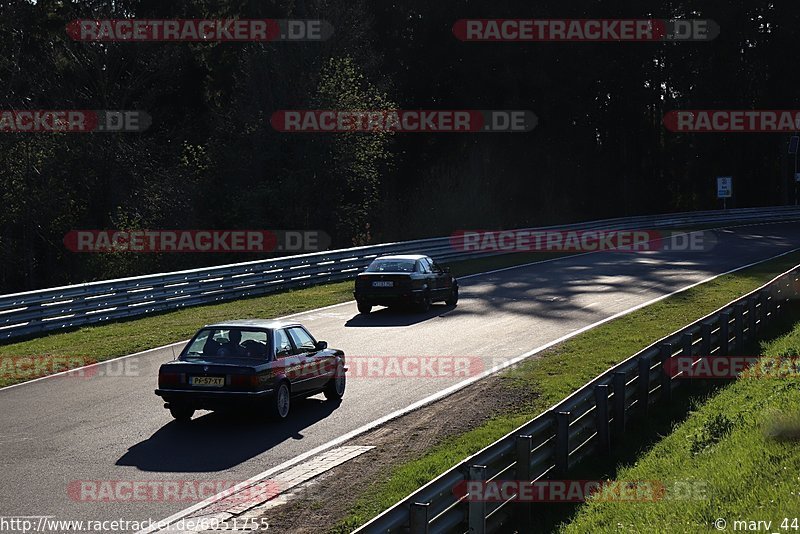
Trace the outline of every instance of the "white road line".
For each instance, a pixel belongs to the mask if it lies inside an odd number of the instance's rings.
[[[710,277],[675,291],[650,300],[578,329],[546,344],[507,361],[504,368],[491,369],[447,388],[358,428],[259,474],[222,493],[234,492],[260,481],[326,450],[339,445],[385,423],[416,410],[450,395],[474,383],[562,342],[596,327],[631,313],[640,309],[718,278],[798,251],[799,247],[763,260],[744,265]],[[219,494],[174,514],[158,523],[169,525],[214,502],[221,498]],[[149,534],[161,528],[156,524],[141,531],[136,534]]]

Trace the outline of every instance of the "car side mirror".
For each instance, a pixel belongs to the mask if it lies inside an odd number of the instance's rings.
[[[445,266],[445,267],[442,268],[442,271],[449,274],[451,271],[450,267]]]
[[[318,350],[326,350],[328,345],[326,341],[317,341],[315,347]]]

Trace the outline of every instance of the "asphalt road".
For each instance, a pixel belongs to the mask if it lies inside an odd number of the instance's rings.
[[[172,359],[172,349],[162,349],[102,365],[93,377],[55,377],[0,391],[0,462],[3,480],[0,484],[0,516],[51,516],[60,520],[160,520],[187,507],[191,502],[78,502],[67,491],[73,481],[153,481],[176,480],[242,481],[372,421],[463,380],[464,376],[436,377],[380,377],[350,375],[344,400],[338,407],[319,396],[293,405],[290,420],[284,425],[235,419],[202,411],[189,426],[176,425],[153,392],[159,364]],[[381,309],[366,317],[358,315],[353,302],[296,316],[319,338],[353,356],[409,357],[420,356],[459,356],[483,363],[472,371],[521,354],[612,315],[718,274],[800,246],[800,225],[787,223],[717,231],[719,243],[711,252],[596,253],[463,279],[460,303],[455,309],[436,304],[428,314],[400,314]]]

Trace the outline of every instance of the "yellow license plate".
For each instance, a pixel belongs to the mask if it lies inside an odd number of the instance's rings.
[[[191,377],[190,380],[191,385],[195,386],[214,387],[220,387],[224,386],[225,381],[224,377]]]

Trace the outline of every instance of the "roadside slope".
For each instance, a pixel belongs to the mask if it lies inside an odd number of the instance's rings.
[[[699,532],[729,530],[755,530],[749,521],[771,521],[770,527],[758,530],[772,532],[786,532],[799,529],[800,493],[800,376],[796,372],[781,377],[755,378],[746,374],[708,398],[706,402],[698,401],[695,411],[669,435],[640,457],[632,467],[620,469],[616,480],[658,480],[668,488],[677,484],[698,489],[686,495],[669,497],[655,502],[590,502],[580,508],[572,521],[560,528],[565,533],[639,531]],[[768,356],[800,356],[800,323],[789,333],[762,345],[761,354]],[[742,528],[738,522],[748,522],[748,528]]]

